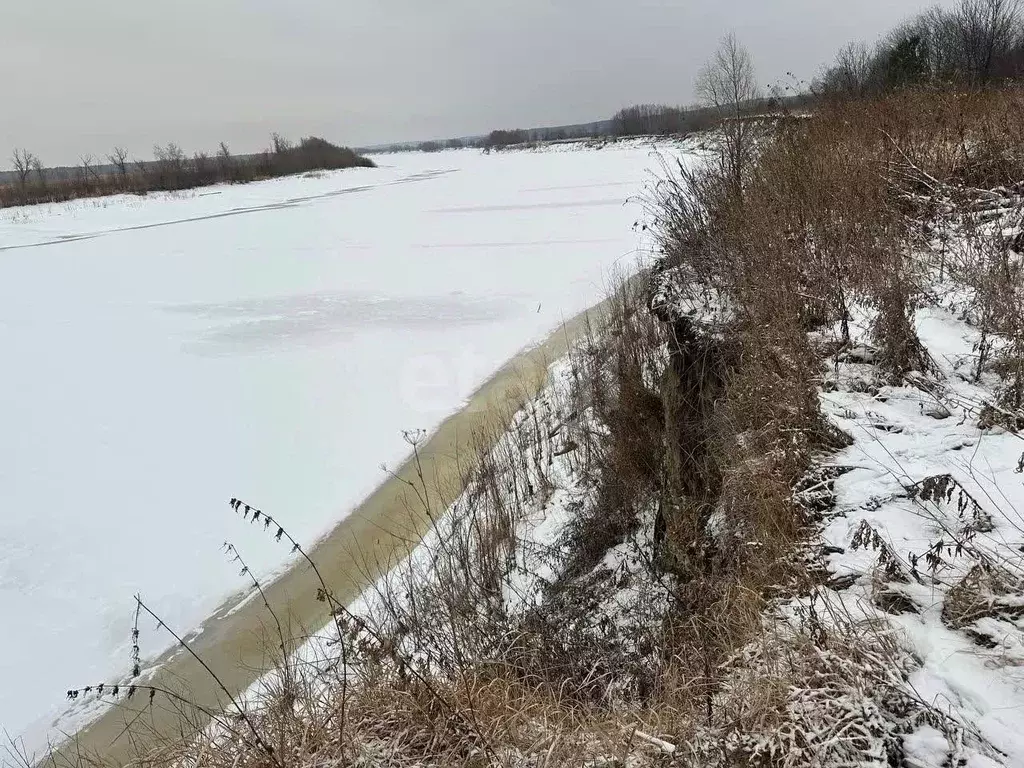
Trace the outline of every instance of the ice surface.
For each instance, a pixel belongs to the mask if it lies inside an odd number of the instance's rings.
[[[281,569],[286,553],[256,531],[239,525],[225,502],[235,494],[258,502],[307,543],[323,534],[381,480],[380,462],[396,463],[406,452],[401,430],[431,427],[452,411],[506,359],[603,296],[611,269],[630,267],[638,257],[636,195],[658,163],[649,147],[629,146],[612,150],[482,155],[472,151],[384,156],[379,167],[173,195],[127,196],[0,211],[0,680],[0,728],[36,738],[63,708],[62,691],[122,675],[126,670],[135,591],[178,630],[193,628],[243,582],[219,549],[225,539],[235,543],[256,571]],[[159,651],[167,638],[143,624],[143,655]]]

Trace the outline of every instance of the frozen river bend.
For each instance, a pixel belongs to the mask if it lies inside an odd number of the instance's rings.
[[[628,270],[639,258],[637,196],[660,162],[650,146],[630,146],[485,155],[472,151],[378,157],[379,167],[163,196],[121,197],[0,211],[0,611],[0,727],[36,746],[64,707],[61,691],[126,673],[136,591],[175,628],[193,629],[243,583],[219,546],[230,538],[259,574],[280,571],[287,563],[287,551],[256,531],[240,527],[225,502],[238,493],[287,520],[298,540],[313,543],[382,481],[381,462],[393,465],[407,453],[402,430],[435,427],[508,359],[604,296],[613,269]],[[168,638],[144,626],[142,656],[161,651]]]

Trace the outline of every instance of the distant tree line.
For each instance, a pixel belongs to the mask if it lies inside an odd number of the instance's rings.
[[[484,149],[498,149],[516,145],[526,144],[530,142],[530,132],[522,129],[500,129],[491,131],[484,143]]]
[[[432,140],[420,142],[404,142],[359,149],[356,152],[371,154],[376,153],[411,152],[438,152],[443,150],[474,149],[490,150],[520,145],[527,145],[545,142],[567,141],[591,138],[608,134],[608,121],[594,123],[566,126],[546,127],[527,129],[501,129],[492,131],[485,136],[469,138],[453,138],[445,140]]]
[[[167,191],[201,187],[221,183],[242,183],[317,170],[329,170],[356,167],[373,167],[374,163],[351,149],[335,145],[321,137],[307,137],[294,144],[276,132],[272,137],[270,148],[255,154],[234,156],[223,141],[214,156],[201,152],[189,155],[176,143],[153,147],[154,160],[130,159],[124,148],[116,147],[107,157],[103,165],[90,156],[82,157],[78,166],[73,168],[47,169],[33,152],[19,148],[12,153],[13,172],[8,183],[0,185],[0,207],[62,201],[77,198],[123,193],[143,194],[152,191]]]
[[[752,98],[741,103],[737,115],[723,115],[720,109],[703,104],[698,106],[684,107],[655,104],[634,105],[622,109],[614,115],[610,122],[609,135],[620,137],[684,135],[705,130],[717,124],[725,117],[753,115],[807,105],[811,99],[803,93],[784,97]]]
[[[479,145],[485,150],[500,149],[512,146],[568,141],[575,141],[607,135],[609,123],[605,122],[568,126],[527,129],[505,129],[492,131]]]
[[[938,82],[975,87],[1024,76],[1024,26],[1020,0],[963,0],[951,9],[936,7],[911,18],[899,25],[872,48],[863,43],[851,43],[841,50],[834,62],[815,83],[815,91],[826,96],[864,96],[906,86]]]
[[[611,134],[617,136],[669,135],[682,134],[708,127],[714,122],[714,116],[708,109],[678,107],[655,104],[641,104],[623,108],[613,116],[611,123]]]
[[[446,140],[434,140],[421,142],[411,147],[414,150],[424,152],[438,152],[444,150],[455,150],[465,148],[466,144],[462,139],[455,138]]]
[[[859,97],[903,87],[939,82],[974,88],[1005,80],[1024,78],[1024,0],[962,0],[952,8],[935,7],[911,18],[894,29],[872,48],[863,43],[852,43],[841,50],[836,59],[811,86],[810,93],[783,95],[730,101],[736,104],[734,113],[726,114],[719,108],[708,108],[708,102],[722,102],[721,94],[701,94],[701,106],[685,107],[654,104],[635,104],[619,110],[608,122],[591,124],[587,130],[574,132],[557,129],[495,130],[482,140],[466,144],[488,150],[548,141],[606,136],[613,137],[681,135],[706,129],[718,123],[770,111],[807,107],[818,99],[839,96]],[[422,146],[408,145],[404,148],[434,151],[445,147],[437,141]],[[728,62],[717,62],[719,70],[726,71]]]

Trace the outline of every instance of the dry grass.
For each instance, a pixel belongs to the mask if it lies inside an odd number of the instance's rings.
[[[663,253],[654,273],[620,284],[607,316],[571,350],[566,382],[520,410],[503,413],[466,459],[459,503],[434,522],[437,533],[368,597],[372,611],[346,628],[351,678],[343,687],[336,664],[298,668],[253,701],[253,716],[275,750],[272,758],[230,734],[165,746],[139,763],[217,766],[300,765],[643,765],[792,766],[864,759],[899,761],[902,734],[932,710],[908,697],[902,685],[905,659],[879,626],[846,616],[825,597],[811,557],[819,519],[797,493],[818,460],[847,441],[820,416],[817,394],[825,366],[820,349],[836,357],[850,344],[850,306],[869,306],[884,376],[896,381],[928,365],[911,323],[928,271],[938,267],[974,291],[970,309],[984,317],[986,332],[1010,340],[991,355],[1024,368],[1019,272],[1004,238],[976,223],[969,249],[943,255],[938,266],[919,255],[952,220],[965,233],[969,222],[951,216],[978,192],[1024,178],[1017,123],[1005,119],[1022,104],[1020,90],[975,93],[908,91],[868,101],[826,105],[814,118],[761,125],[737,188],[734,168],[716,163],[677,169],[651,192],[650,210]],[[617,578],[653,585],[667,597],[661,604],[636,588],[637,622],[622,629],[609,620],[609,596],[627,594]],[[541,553],[526,532],[556,498],[574,512],[561,535]],[[978,576],[950,592],[947,620],[959,626],[988,604]],[[435,515],[439,489],[423,472],[409,486],[410,515]],[[634,572],[606,574],[606,555],[637,548],[642,567]],[[540,565],[552,564],[549,582],[536,580]]]

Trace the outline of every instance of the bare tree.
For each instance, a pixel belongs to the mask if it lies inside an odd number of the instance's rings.
[[[738,41],[734,34],[730,33],[723,38],[714,56],[704,65],[697,78],[696,91],[703,104],[720,110],[723,114],[738,117],[741,109],[744,105],[758,98],[760,92],[756,79],[752,62],[748,52]]]
[[[211,182],[211,164],[208,154],[204,152],[195,152],[192,161],[192,169],[194,176],[194,183],[199,184],[206,184]]]
[[[90,155],[80,156],[80,173],[84,182],[88,184],[93,181],[100,182],[100,176],[94,165],[94,158]]]
[[[217,164],[222,178],[226,180],[233,180],[234,161],[230,150],[227,144],[221,141],[217,153]]]
[[[997,60],[1007,55],[1019,38],[1021,0],[963,0],[953,15],[954,25],[958,39],[964,73],[972,82],[983,83],[991,79]]]
[[[108,155],[108,160],[112,166],[114,166],[120,176],[124,179],[128,173],[128,152],[123,148],[117,145],[112,153]]]
[[[836,57],[834,65],[829,74],[829,78],[825,85],[827,91],[853,95],[863,95],[869,87],[872,71],[872,56],[867,46],[863,42],[849,44],[840,50]]]
[[[921,41],[930,76],[941,78],[953,78],[962,65],[958,51],[957,35],[955,19],[949,12],[940,7],[934,7],[918,15],[904,26],[903,38],[917,36]]]
[[[163,147],[154,145],[154,154],[159,175],[158,183],[163,189],[178,189],[182,183],[182,177],[186,163],[186,155],[179,145],[172,142]]]
[[[715,111],[721,121],[722,140],[721,153],[722,170],[730,177],[737,192],[742,188],[742,177],[752,149],[753,129],[742,117],[744,108],[751,107],[761,96],[750,54],[738,41],[735,35],[731,33],[723,38],[718,49],[712,58],[702,69],[697,78],[695,89],[703,105]]]
[[[24,149],[15,149],[12,158],[15,172],[18,178],[19,185],[23,192],[27,186],[29,176],[35,165],[36,159],[34,154]]]
[[[38,183],[41,189],[45,190],[46,186],[46,170],[38,156],[33,155],[31,161],[32,169],[36,175]]]
[[[284,154],[291,150],[293,146],[291,142],[280,134],[275,131],[272,135],[272,149],[275,154]]]
[[[177,170],[184,166],[185,160],[185,152],[175,143],[171,142],[164,147],[157,145],[154,146],[154,156],[158,162],[165,163],[170,167]]]

